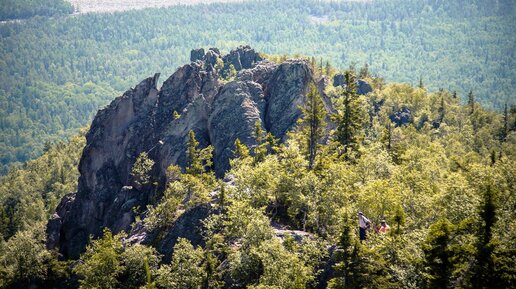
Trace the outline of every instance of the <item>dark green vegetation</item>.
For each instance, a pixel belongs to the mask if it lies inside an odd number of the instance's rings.
[[[174,165],[167,170],[167,189],[160,201],[144,210],[141,221],[146,228],[165,231],[184,213],[210,202],[216,212],[203,221],[204,247],[194,247],[187,239],[179,239],[168,264],[160,264],[161,257],[153,247],[127,244],[124,240],[126,233],[115,235],[105,229],[103,237],[92,242],[77,263],[57,261],[55,253],[44,249],[42,227],[56,199],[76,185],[77,172],[71,169],[78,159],[82,138],[50,148],[42,157],[2,178],[2,230],[4,238],[0,240],[0,287],[26,287],[31,283],[51,288],[56,284],[86,288],[205,288],[315,288],[319,286],[333,288],[510,288],[516,285],[514,237],[516,232],[515,206],[516,144],[516,112],[507,110],[503,113],[488,111],[475,102],[464,106],[449,92],[441,91],[433,93],[404,84],[385,84],[380,80],[366,77],[377,88],[366,96],[358,96],[353,87],[326,90],[337,110],[333,115],[325,115],[318,92],[312,88],[308,92],[302,118],[286,143],[280,145],[258,128],[259,143],[250,149],[237,141],[230,173],[232,183],[216,180],[211,169],[211,146],[201,150],[193,132],[189,136],[188,165],[184,173]],[[369,230],[369,240],[363,244],[358,241],[357,211],[363,211],[376,225],[384,218],[392,228],[388,234],[377,234]],[[155,163],[142,153],[131,170],[141,183],[146,183]],[[404,108],[411,110],[411,117],[401,125],[390,118]],[[328,123],[322,119],[335,121],[335,130],[326,131]],[[316,76],[324,72],[316,69]],[[345,75],[352,80],[352,72]]]
[[[0,156],[1,172],[5,173],[9,164],[28,160],[41,154],[45,142],[53,142],[76,133],[78,128],[86,126],[97,109],[134,83],[157,72],[168,76],[182,63],[186,63],[189,50],[194,47],[217,47],[228,50],[241,44],[249,44],[260,51],[271,54],[300,54],[316,56],[318,62],[328,60],[342,69],[356,63],[357,68],[368,62],[370,72],[384,76],[389,81],[418,83],[421,77],[424,86],[434,91],[441,87],[454,91],[462,98],[472,89],[476,100],[486,107],[502,109],[505,103],[514,104],[515,88],[514,52],[516,40],[513,30],[515,15],[513,1],[478,1],[462,0],[440,1],[426,0],[406,1],[381,0],[337,3],[310,1],[253,1],[236,4],[215,4],[207,6],[181,6],[165,9],[150,9],[112,14],[85,15],[47,19],[40,18],[0,25]]]
[[[38,16],[50,16],[70,14],[74,11],[74,7],[67,1],[63,0],[2,0],[0,3],[0,21],[12,19],[23,19]]]

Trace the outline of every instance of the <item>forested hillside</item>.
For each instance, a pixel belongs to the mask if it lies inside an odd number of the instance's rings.
[[[516,41],[513,26],[515,15],[513,1],[469,1],[463,0],[441,1],[428,0],[402,1],[373,1],[329,2],[325,1],[252,1],[241,3],[194,6],[180,6],[164,9],[150,9],[111,14],[93,14],[47,19],[39,18],[17,23],[0,23],[0,154],[1,172],[5,173],[9,164],[28,160],[41,154],[44,144],[75,134],[78,128],[86,126],[97,109],[106,104],[108,100],[139,80],[159,72],[168,75],[181,63],[186,61],[191,48],[216,46],[224,50],[244,43],[270,54],[301,54],[314,56],[324,62],[328,60],[341,69],[354,64],[358,69],[367,63],[370,71],[392,81],[416,84],[421,80],[430,91],[445,88],[457,92],[462,100],[471,89],[475,99],[487,107],[501,109],[506,102],[514,104],[515,88],[514,54]]]
[[[74,11],[74,7],[67,1],[63,0],[2,0],[0,3],[0,21],[16,19],[23,19],[35,16],[46,16],[65,15],[70,14]]]
[[[167,168],[165,193],[148,206],[131,208],[139,215],[132,227],[129,239],[127,233],[115,234],[106,229],[102,237],[92,241],[78,262],[58,261],[57,252],[44,249],[44,225],[58,198],[76,187],[77,173],[75,169],[84,140],[80,136],[48,148],[42,157],[0,179],[1,212],[0,267],[0,288],[24,288],[32,285],[44,288],[162,288],[426,288],[511,288],[515,286],[514,240],[516,231],[514,180],[516,172],[516,111],[495,112],[486,110],[474,100],[463,106],[453,93],[445,91],[430,93],[424,88],[403,84],[386,84],[362,70],[361,76],[374,85],[374,91],[364,96],[356,93],[353,70],[344,74],[348,85],[341,87],[327,86],[322,96],[313,84],[309,85],[301,117],[283,144],[261,129],[258,121],[254,135],[258,145],[248,147],[237,139],[232,153],[231,168],[222,179],[216,179],[212,167],[212,149],[200,147],[194,132],[190,132],[186,151],[188,162],[185,171],[174,165]],[[202,236],[202,246],[194,246],[188,239],[178,238],[172,254],[160,254],[152,244],[135,244],[143,231],[156,232],[156,242],[170,237],[167,233],[177,224],[184,231]],[[130,173],[142,195],[157,192],[157,176],[153,175],[155,163],[147,153],[141,153],[133,165]],[[358,211],[363,212],[372,222],[366,241],[358,241]],[[317,80],[325,74],[329,80],[336,73],[334,69],[312,63],[311,70]],[[329,114],[323,104],[328,98],[335,110]],[[383,233],[378,226],[383,219],[391,227]],[[196,215],[207,208],[210,212],[206,218]],[[196,219],[202,225],[198,229],[191,222]]]

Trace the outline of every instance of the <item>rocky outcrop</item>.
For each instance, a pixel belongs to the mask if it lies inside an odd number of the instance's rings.
[[[389,116],[390,120],[398,127],[410,124],[412,120],[412,115],[411,111],[407,108],[404,108],[400,110],[395,112]]]
[[[198,48],[200,49],[195,49],[191,50],[190,60],[191,62],[195,62],[199,60],[202,60],[205,54],[205,53],[203,48]]]
[[[365,95],[373,91],[372,86],[368,83],[365,81],[360,79],[356,82],[358,83],[357,90],[357,94],[361,95]]]
[[[86,137],[87,141],[79,166],[80,176],[77,192],[63,199],[47,228],[48,246],[57,249],[67,258],[77,258],[84,249],[91,235],[94,239],[101,234],[104,227],[110,228],[113,232],[128,231],[135,218],[133,208],[137,207],[144,208],[149,204],[155,202],[165,188],[165,171],[171,164],[186,165],[186,149],[189,131],[193,130],[202,147],[214,146],[214,165],[217,176],[222,177],[229,167],[229,160],[232,156],[234,142],[237,138],[250,147],[255,145],[254,127],[257,122],[279,139],[284,139],[287,132],[294,127],[301,113],[299,108],[303,103],[307,85],[312,78],[312,73],[305,60],[290,60],[278,65],[262,59],[259,54],[247,46],[241,46],[223,57],[217,49],[211,48],[206,52],[202,49],[191,51],[192,62],[180,68],[162,84],[161,90],[157,88],[158,74],[145,80],[116,99],[107,107],[98,112]],[[136,185],[131,175],[131,170],[137,158],[142,152],[146,152],[155,163],[151,173],[152,179],[158,185]],[[194,239],[192,219],[202,219],[203,212],[198,212],[190,220],[185,212],[183,223],[176,223],[177,229],[171,228],[170,233],[158,247],[171,248],[179,235]],[[219,80],[219,71],[215,67],[222,59],[224,68],[232,64],[239,71],[237,79],[223,85]],[[144,235],[140,240],[149,240]]]
[[[159,74],[143,81],[133,89],[129,90],[122,96],[117,98],[106,108],[98,112],[86,136],[87,144],[83,152],[79,166],[80,177],[78,184],[78,190],[74,197],[68,197],[53,217],[47,233],[52,237],[51,247],[58,245],[63,256],[77,258],[87,243],[90,235],[96,236],[100,234],[103,227],[107,227],[116,232],[126,229],[133,220],[127,215],[132,213],[123,210],[121,202],[115,202],[121,195],[125,195],[124,199],[138,198],[136,203],[145,204],[148,196],[134,193],[121,190],[124,186],[132,183],[130,171],[135,160],[138,155],[152,146],[155,132],[154,110],[158,99],[158,91],[156,86]]]
[[[372,86],[364,80],[360,79],[358,79],[357,81],[356,79],[357,90],[357,94],[361,95],[365,95],[373,91]],[[336,74],[333,79],[333,84],[335,87],[347,85],[345,77],[343,74]]]
[[[249,69],[253,67],[255,63],[263,60],[263,58],[253,49],[249,46],[241,46],[236,49],[231,51],[228,55],[224,56],[223,59],[225,66],[228,67],[231,65],[238,71],[245,69]]]

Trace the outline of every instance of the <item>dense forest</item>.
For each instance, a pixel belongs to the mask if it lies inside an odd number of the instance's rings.
[[[302,117],[283,145],[257,127],[255,133],[259,145],[248,147],[236,141],[230,170],[223,180],[217,180],[211,168],[210,148],[201,149],[192,131],[188,143],[188,166],[184,171],[173,165],[168,170],[167,189],[161,199],[146,208],[134,208],[142,213],[138,224],[149,229],[165,231],[184,214],[200,206],[210,205],[218,212],[203,221],[204,247],[195,247],[185,238],[177,242],[172,256],[161,256],[154,247],[130,244],[125,233],[115,235],[106,229],[103,236],[90,244],[78,262],[58,260],[56,252],[44,249],[44,226],[58,199],[76,186],[76,167],[84,140],[82,136],[46,148],[43,156],[1,178],[0,197],[2,202],[0,252],[0,287],[12,288],[36,285],[47,288],[66,286],[85,288],[319,288],[511,288],[516,285],[514,238],[516,231],[515,205],[516,141],[516,111],[505,107],[502,113],[487,110],[471,97],[465,106],[455,94],[444,90],[430,92],[423,86],[391,83],[387,84],[363,70],[345,72],[347,83],[352,83],[355,74],[374,84],[374,91],[364,96],[357,95],[355,85],[325,90],[337,110],[328,116],[318,91],[312,85],[307,94]],[[134,163],[132,173],[140,183],[153,184],[151,172],[154,162],[144,153]],[[357,214],[360,210],[373,222],[366,241],[359,241]],[[325,74],[331,77],[335,72],[333,68],[314,64],[315,77]],[[382,233],[377,227],[384,220],[391,229]],[[409,119],[396,114],[405,109],[411,112]],[[336,125],[332,130],[328,125],[329,119]]]
[[[488,108],[503,109],[505,103],[514,104],[514,54],[516,41],[513,26],[515,15],[513,1],[419,0],[414,1],[382,0],[378,1],[247,1],[242,3],[171,7],[166,9],[150,9],[109,14],[89,14],[49,18],[37,17],[20,22],[0,24],[0,150],[0,173],[5,174],[9,165],[23,162],[41,155],[45,145],[76,134],[78,129],[87,125],[98,108],[139,80],[159,72],[168,75],[185,62],[191,48],[215,46],[225,50],[244,43],[270,54],[300,54],[314,56],[321,62],[331,61],[337,68],[360,67],[367,63],[371,72],[392,81],[416,84],[422,81],[429,91],[436,91],[440,88],[456,91],[463,101],[471,90],[476,100]],[[32,2],[44,3],[46,1],[3,1],[10,8],[21,4],[36,9]],[[44,7],[60,7],[57,0]]]
[[[45,17],[60,15],[65,15],[74,12],[74,7],[68,1],[62,0],[4,0],[0,2],[0,21],[19,19],[24,19],[36,16],[47,16]]]

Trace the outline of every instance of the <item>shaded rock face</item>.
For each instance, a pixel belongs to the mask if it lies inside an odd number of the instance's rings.
[[[167,234],[157,243],[158,245],[156,248],[159,253],[163,255],[163,261],[169,263],[171,260],[173,248],[177,242],[178,238],[184,238],[189,240],[193,246],[205,246],[202,234],[203,225],[202,221],[213,214],[212,210],[209,205],[202,205],[193,208],[187,211],[179,217],[179,219],[167,230]],[[156,242],[155,238],[157,237],[155,233],[148,236],[143,242],[143,244],[150,245]]]
[[[236,81],[230,83],[224,87],[215,99],[208,123],[211,141],[214,147],[214,162],[217,175],[222,175],[229,167],[229,160],[233,154],[235,140],[239,138],[241,142],[249,147],[256,146],[256,140],[254,134],[255,126],[256,122],[262,123],[262,119],[266,105],[262,88],[259,84],[251,81]]]
[[[189,130],[194,131],[201,147],[214,146],[214,165],[217,176],[222,177],[229,168],[229,160],[232,156],[236,138],[251,147],[257,144],[254,134],[255,123],[259,122],[266,132],[270,132],[279,139],[284,139],[287,131],[293,128],[301,114],[299,108],[303,103],[307,86],[313,74],[304,60],[290,60],[278,65],[264,60],[250,47],[242,46],[223,57],[217,49],[192,51],[191,57],[193,62],[180,68],[163,83],[161,89],[157,88],[159,74],[145,80],[116,99],[108,106],[98,112],[86,137],[87,141],[79,164],[80,178],[77,192],[64,198],[47,226],[48,248],[58,248],[65,258],[78,258],[91,237],[99,237],[106,226],[115,233],[129,230],[134,218],[133,207],[144,208],[162,194],[165,187],[165,172],[170,165],[177,164],[183,167],[187,165],[186,152]],[[130,171],[141,152],[147,152],[150,158],[156,162],[150,175],[158,185],[136,186]],[[184,224],[177,224],[177,230],[173,228],[157,247],[171,248],[179,235],[194,239],[194,234],[190,234],[195,218],[202,219],[203,212],[198,212],[189,220],[186,214]],[[212,65],[224,59],[224,67],[230,63],[239,67],[238,79],[223,85],[219,81],[218,71]]]

